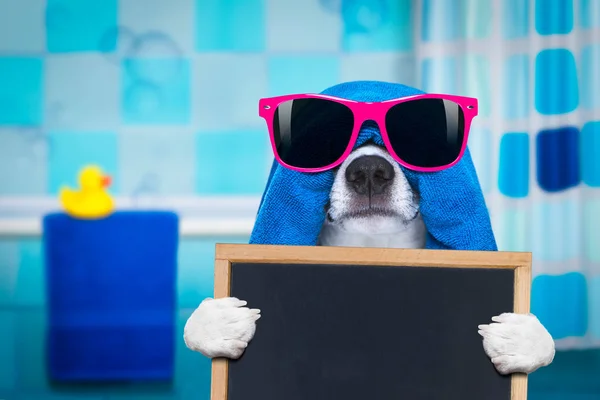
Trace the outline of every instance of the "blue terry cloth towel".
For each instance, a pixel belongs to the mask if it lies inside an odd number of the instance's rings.
[[[411,186],[420,193],[420,208],[427,230],[426,249],[482,250],[497,250],[487,208],[468,148],[461,160],[451,168],[433,173],[416,172],[401,167]],[[325,208],[334,179],[332,171],[317,173],[301,173],[284,168],[275,161],[273,165],[263,194],[250,240],[250,244],[296,245],[316,246],[319,233],[326,216]],[[358,81],[336,85],[321,93],[357,101],[379,102],[424,93],[419,90],[404,85],[373,81]],[[379,129],[373,124],[363,124],[356,147],[368,141],[383,145]]]
[[[57,382],[95,381],[169,380],[173,377],[176,323],[176,284],[178,233],[178,216],[170,212],[117,212],[106,218],[99,220],[78,220],[61,213],[47,215],[44,219],[44,237],[48,312],[47,361],[49,377]]]

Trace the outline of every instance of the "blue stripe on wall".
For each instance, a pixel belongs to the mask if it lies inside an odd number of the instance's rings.
[[[509,197],[521,198],[527,196],[529,192],[529,137],[527,133],[508,133],[503,135],[500,142],[500,153],[498,187],[501,193]]]
[[[537,178],[539,186],[544,190],[550,192],[555,192],[568,189],[577,185],[580,181],[579,154],[579,130],[574,127],[560,127],[562,128],[543,130],[538,133],[536,140],[537,166]]]

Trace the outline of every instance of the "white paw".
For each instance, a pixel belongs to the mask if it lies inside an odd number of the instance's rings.
[[[533,314],[524,314],[504,313],[499,316],[492,318],[493,323],[486,325],[479,325],[479,333],[483,338],[483,345],[486,353],[499,373],[503,374],[522,373],[529,374],[541,367],[549,365],[553,360],[555,352],[554,341],[547,330]]]
[[[247,302],[232,297],[215,299],[209,298],[204,300],[188,319],[184,328],[184,339],[186,346],[192,350],[197,351],[209,358],[223,357],[231,359],[239,359],[256,332],[256,322],[260,317],[260,310],[246,307]]]

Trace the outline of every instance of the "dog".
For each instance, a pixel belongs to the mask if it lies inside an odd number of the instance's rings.
[[[337,169],[326,209],[326,218],[319,235],[318,244],[324,246],[377,247],[421,249],[425,247],[427,229],[419,210],[419,194],[413,190],[400,167],[383,147],[373,144],[366,144],[355,149]],[[554,342],[550,334],[533,314],[505,313],[491,318],[492,323],[480,325],[478,332],[483,337],[483,349],[500,374],[524,373],[528,374],[552,362],[555,354]],[[211,358],[223,357],[231,359],[238,359],[254,336],[261,310],[249,308],[243,299],[231,298],[205,299],[189,318],[184,329],[184,341],[189,348]]]

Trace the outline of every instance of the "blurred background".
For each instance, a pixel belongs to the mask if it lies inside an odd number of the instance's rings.
[[[209,399],[210,361],[186,349],[181,337],[185,320],[204,297],[212,296],[214,243],[247,241],[272,158],[266,128],[258,116],[258,98],[282,94],[318,92],[343,81],[372,79],[403,83],[429,91],[475,96],[480,101],[480,115],[475,120],[469,144],[492,217],[496,237],[501,250],[534,252],[532,310],[553,334],[559,350],[553,365],[530,375],[530,399],[600,399],[600,79],[600,0],[65,0],[0,0],[0,398],[8,400],[111,399]],[[45,367],[46,285],[41,217],[59,208],[57,194],[62,184],[76,185],[77,171],[86,164],[97,163],[114,178],[110,190],[120,209],[173,209],[180,217],[176,286],[177,312],[174,377],[172,382],[54,386],[47,383]]]

